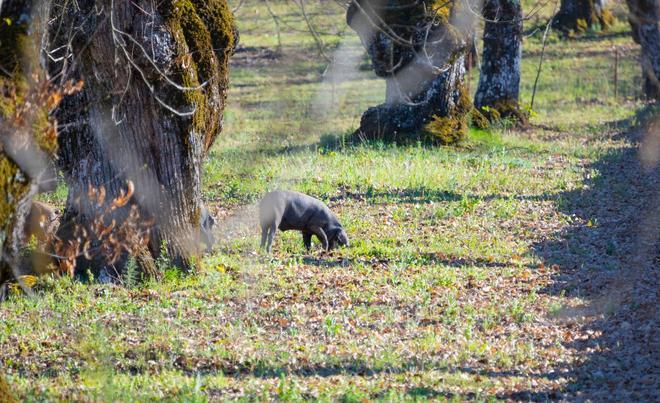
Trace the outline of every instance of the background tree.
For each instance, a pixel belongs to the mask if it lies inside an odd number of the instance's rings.
[[[465,55],[468,49],[467,39],[472,23],[463,20],[453,2],[436,3],[429,1],[407,0],[388,2],[373,0],[353,0],[347,10],[347,23],[357,32],[371,59],[374,72],[386,80],[386,102],[368,109],[362,116],[360,126],[356,133],[363,138],[395,139],[406,137],[427,126],[435,141],[445,143],[454,141],[463,136],[467,129],[467,114],[471,108],[471,103],[464,84],[465,66]]]
[[[486,0],[483,7],[483,15],[485,22],[483,37],[483,51],[481,61],[481,69],[478,87],[475,97],[475,106],[493,121],[501,118],[513,118],[524,123],[526,118],[520,111],[518,103],[519,95],[520,71],[522,52],[522,33],[523,25],[521,3],[517,0]]]
[[[225,0],[166,0],[155,3],[147,0],[54,0],[51,13],[50,73],[61,80],[73,78],[85,81],[82,91],[65,99],[57,113],[62,129],[59,136],[59,163],[70,191],[58,236],[63,239],[75,239],[81,233],[97,235],[84,251],[104,247],[98,231],[113,231],[129,218],[154,223],[149,229],[137,228],[138,234],[150,230],[148,249],[139,254],[138,259],[144,269],[164,246],[172,262],[185,270],[191,268],[199,249],[198,236],[202,205],[200,185],[201,164],[208,150],[222,129],[222,118],[228,82],[228,62],[238,38],[232,15]],[[110,238],[116,245],[91,263],[96,275],[112,275],[119,270],[126,255],[120,240]],[[79,258],[77,269],[91,265]],[[102,223],[96,222],[103,215]]]
[[[556,29],[566,33],[573,32],[580,33],[599,27],[604,30],[608,29],[611,25],[613,21],[613,17],[610,11],[605,8],[605,0],[561,0],[560,9],[553,21],[553,27]]]
[[[642,70],[643,92],[648,99],[660,100],[660,6],[657,0],[627,0],[627,4],[629,9],[629,21],[631,26],[633,39],[641,46],[641,60]]]

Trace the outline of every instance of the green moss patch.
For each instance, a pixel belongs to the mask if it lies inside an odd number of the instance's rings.
[[[209,147],[221,129],[222,116],[228,84],[228,62],[238,39],[233,17],[225,0],[200,1],[196,0],[175,0],[170,3],[166,2],[161,4],[160,8],[173,34],[179,56],[178,63],[180,82],[189,89],[183,92],[186,102],[196,107],[193,117],[193,129],[197,135],[201,135],[204,141],[205,151]],[[202,85],[205,87],[192,90]]]
[[[516,125],[525,126],[529,123],[529,117],[527,113],[521,110],[518,102],[514,99],[503,99],[495,102],[493,105],[481,107],[479,110],[475,110],[474,117],[477,112],[480,115],[492,124],[498,123],[506,120]],[[476,127],[483,128],[482,126],[478,126],[484,123],[478,115],[476,118],[477,123]]]
[[[468,123],[469,113],[472,109],[472,103],[467,88],[463,83],[458,85],[459,96],[455,105],[450,108],[446,116],[441,116],[433,115],[431,121],[423,128],[423,133],[427,135],[432,142],[445,145],[459,142],[466,137],[468,130]]]

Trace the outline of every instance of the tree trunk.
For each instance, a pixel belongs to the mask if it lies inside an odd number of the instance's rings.
[[[641,59],[643,87],[642,89],[646,98],[652,100],[660,101],[660,8],[657,1],[653,0],[627,0],[629,11],[629,20],[632,30],[632,34],[634,41],[641,45]]]
[[[14,397],[14,393],[12,388],[4,378],[4,375],[0,374],[0,403],[13,403],[17,402],[16,398]]]
[[[89,250],[98,250],[91,263],[79,258],[75,267],[78,274],[90,266],[94,274],[108,280],[121,271],[133,240],[98,237],[99,219],[105,227],[115,220],[115,233],[122,223],[131,227],[131,211],[137,209],[140,224],[154,223],[148,228],[138,225],[137,233],[149,230],[148,252],[139,257],[144,262],[159,255],[160,247],[165,246],[171,262],[184,270],[190,270],[199,251],[199,228],[202,205],[200,184],[201,162],[222,128],[222,118],[228,81],[228,61],[238,37],[226,0],[166,0],[155,3],[147,0],[56,0],[52,12],[53,19],[52,44],[53,56],[59,56],[62,48],[72,38],[69,55],[49,67],[53,76],[84,80],[83,90],[65,99],[57,113],[62,129],[59,136],[60,152],[59,163],[70,190],[59,235],[63,239],[74,239],[77,233],[95,234]],[[106,213],[113,200],[123,200],[131,185],[135,191],[130,201]]]
[[[375,0],[354,0],[347,9],[347,23],[357,32],[371,59],[375,73],[386,80],[386,103],[368,109],[363,115],[356,135],[364,139],[402,140],[417,137],[420,133],[426,138],[429,134],[434,142],[447,143],[461,138],[467,130],[466,119],[471,105],[464,82],[465,70],[465,56],[468,49],[467,39],[469,35],[454,26],[456,17],[453,13],[453,3],[434,9],[432,3],[404,1],[386,3]]]
[[[37,194],[37,189],[30,179],[12,159],[6,152],[0,150],[0,192],[3,196],[0,202],[0,300],[4,299],[6,295],[6,282],[16,278],[19,274],[19,252],[24,242],[23,235],[27,217],[29,213],[32,199]]]
[[[599,28],[606,31],[613,23],[613,17],[610,11],[605,8],[605,0],[561,0],[560,10],[553,20],[553,28],[568,34],[572,32],[575,33],[583,33],[590,29]]]
[[[39,25],[32,23],[33,2],[20,0],[10,0],[0,4],[0,196],[0,260],[0,300],[5,297],[6,282],[20,276],[21,272],[19,253],[25,242],[24,229],[33,198],[40,189],[46,188],[44,180],[53,180],[54,174],[49,160],[56,146],[54,137],[50,136],[51,123],[48,117],[48,108],[36,98],[47,93],[35,94],[35,87],[45,77],[39,67],[37,51],[42,32]],[[31,108],[22,107],[29,103]]]
[[[483,7],[483,16],[486,20],[483,37],[483,49],[481,71],[478,87],[475,97],[475,106],[491,120],[496,120],[500,118],[512,118],[524,122],[526,117],[520,111],[518,103],[519,95],[520,72],[522,49],[522,12],[519,0],[487,0]]]

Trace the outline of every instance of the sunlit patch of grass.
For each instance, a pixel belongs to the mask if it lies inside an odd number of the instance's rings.
[[[366,68],[333,87],[324,81],[325,62],[316,56],[315,44],[291,4],[271,2],[275,11],[296,29],[282,29],[280,57],[254,60],[255,66],[234,63],[223,131],[204,164],[203,193],[207,204],[223,213],[217,229],[223,236],[211,255],[201,261],[196,276],[185,276],[166,263],[165,279],[146,282],[131,288],[82,283],[67,278],[41,278],[35,287],[36,298],[14,295],[0,306],[0,364],[20,397],[27,400],[164,400],[205,401],[222,399],[421,400],[490,400],[529,386],[530,374],[542,374],[558,362],[570,362],[574,353],[562,344],[562,330],[542,316],[558,314],[567,298],[539,292],[550,281],[535,244],[556,237],[581,219],[570,213],[573,201],[567,194],[591,186],[609,186],[590,163],[629,145],[610,135],[630,118],[639,102],[634,99],[638,68],[631,56],[621,60],[619,99],[614,99],[608,52],[613,44],[636,50],[627,36],[597,36],[565,42],[553,34],[535,98],[531,128],[520,131],[502,126],[483,131],[471,129],[468,138],[458,146],[393,145],[374,142],[348,145],[344,140],[358,125],[361,114],[367,107],[383,102],[385,85]],[[239,212],[272,188],[296,189],[324,200],[337,215],[351,237],[351,246],[325,254],[316,241],[313,251],[305,252],[299,232],[277,233],[273,255],[257,251],[260,234],[254,209]],[[271,29],[275,26],[265,7],[247,2],[238,14],[241,41],[246,47],[275,47],[278,40]],[[339,28],[348,34],[343,38],[323,33],[330,52],[340,40],[355,52],[363,52],[358,38],[345,28],[343,10],[310,6],[314,21],[323,32]],[[524,38],[521,105],[529,106],[542,35],[538,32]],[[563,389],[567,382],[534,375],[537,391]],[[551,4],[525,23],[530,26],[543,24],[551,12]],[[67,194],[63,185],[52,195],[40,197],[61,204]],[[588,254],[586,246],[575,242],[567,246],[571,252]],[[625,194],[625,186],[612,186],[613,194]],[[625,25],[617,24],[613,33],[625,31]],[[615,244],[603,253],[617,253]]]

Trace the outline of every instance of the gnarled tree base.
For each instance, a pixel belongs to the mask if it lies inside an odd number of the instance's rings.
[[[93,234],[89,250],[98,252],[93,256],[79,256],[69,269],[84,277],[88,269],[100,281],[114,281],[123,274],[132,257],[143,273],[155,272],[154,260],[161,257],[184,271],[191,271],[201,251],[199,234],[202,209],[201,186],[201,165],[207,151],[221,131],[228,79],[228,62],[238,38],[227,0],[161,0],[155,9],[150,1],[79,0],[75,3],[64,0],[56,0],[52,9],[55,26],[75,27],[83,21],[83,29],[93,34],[88,37],[77,36],[70,46],[77,61],[72,72],[66,63],[51,62],[50,68],[52,77],[64,72],[85,81],[81,92],[66,98],[57,113],[59,121],[67,126],[60,131],[60,166],[70,191],[58,236],[66,241],[84,238],[74,232]],[[69,42],[69,37],[56,37],[53,31],[52,47],[56,49]],[[98,8],[103,8],[112,18],[96,18]],[[148,234],[146,242],[139,234]],[[113,222],[114,228],[104,231]]]
[[[614,17],[610,11],[604,8],[604,1],[600,0],[562,0],[560,10],[555,16],[553,20],[553,28],[566,34],[577,33],[583,33],[590,29],[594,29],[598,28],[604,31],[608,30],[614,22]]]
[[[526,127],[529,123],[529,117],[527,113],[520,109],[519,103],[515,100],[509,99],[503,99],[497,101],[491,106],[479,108],[475,108],[475,114],[478,113],[491,124],[507,123],[512,124],[517,127]]]
[[[403,142],[413,140],[423,140],[432,143],[449,144],[464,138],[467,132],[467,114],[472,106],[464,82],[465,69],[464,56],[461,56],[445,71],[429,82],[427,88],[409,102],[385,103],[368,109],[362,116],[359,130],[354,133],[354,137],[364,140],[381,140],[391,142]]]
[[[475,96],[475,110],[472,114],[473,123],[482,128],[503,121],[511,122],[517,125],[527,125],[527,115],[520,110],[518,103],[520,76],[522,32],[523,24],[521,3],[517,0],[487,0],[483,7],[483,15],[486,20],[483,35],[483,51],[481,68],[478,87]]]

